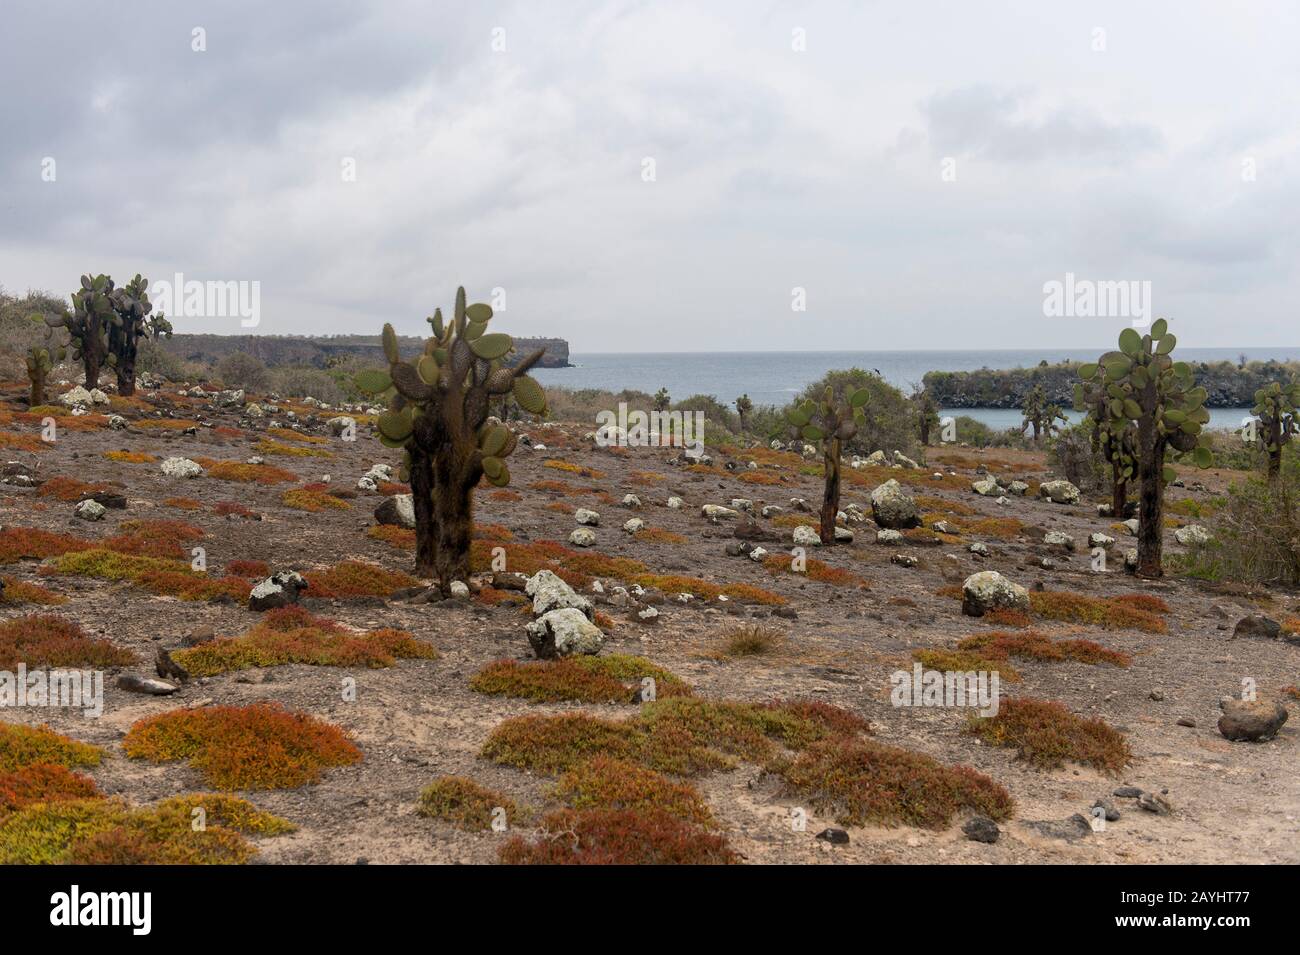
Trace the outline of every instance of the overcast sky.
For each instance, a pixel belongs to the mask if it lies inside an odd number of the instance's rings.
[[[0,8],[0,284],[69,292],[82,272],[261,282],[261,333],[376,332],[384,320],[411,334],[464,283],[474,301],[507,290],[500,331],[566,337],[575,351],[1100,347],[1112,343],[1124,319],[1044,317],[1044,283],[1065,278],[1151,281],[1155,307],[1188,346],[1297,345],[1300,233],[1300,5],[1292,3],[1098,2],[681,3],[195,2],[70,3],[5,0]],[[237,317],[177,318],[177,331],[242,332]],[[806,289],[807,311],[791,310],[793,288]]]

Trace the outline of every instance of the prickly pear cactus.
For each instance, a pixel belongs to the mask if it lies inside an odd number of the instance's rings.
[[[1036,382],[1027,394],[1022,405],[1022,421],[1021,434],[1032,427],[1033,441],[1038,444],[1042,437],[1051,437],[1058,429],[1056,421],[1067,421],[1059,405],[1049,401],[1047,394],[1041,382]]]
[[[671,398],[666,388],[661,387],[653,397],[653,410],[661,412],[667,410],[671,403]]]
[[[92,389],[98,387],[99,374],[108,354],[108,331],[115,316],[111,296],[114,290],[113,279],[102,274],[94,277],[82,275],[80,287],[71,294],[72,309],[61,314],[45,316],[45,322],[52,328],[64,328],[68,335],[67,347],[72,360],[82,363],[85,374],[85,388]]]
[[[735,402],[741,431],[743,434],[747,429],[747,418],[753,409],[753,404],[747,393],[738,397]]]
[[[47,347],[33,346],[29,349],[26,359],[26,368],[30,384],[29,401],[29,407],[36,407],[45,404],[45,388],[47,379],[54,366],[54,359]]]
[[[1118,519],[1124,518],[1128,497],[1128,486],[1136,477],[1138,466],[1136,446],[1137,433],[1135,427],[1127,417],[1113,415],[1104,380],[1095,376],[1076,384],[1074,390],[1074,406],[1077,411],[1087,411],[1087,421],[1091,428],[1092,453],[1102,457],[1110,467],[1112,495],[1112,514]]]
[[[845,397],[837,396],[832,387],[827,387],[820,401],[808,400],[792,407],[786,414],[789,438],[806,441],[818,447],[823,457],[825,481],[823,503],[820,514],[820,539],[825,546],[833,544],[836,517],[839,509],[842,452],[844,444],[856,435],[859,426],[865,423],[864,409],[869,399],[869,392],[865,389],[857,389]]]
[[[911,398],[916,413],[920,442],[923,447],[929,445],[933,430],[941,425],[938,413],[938,406],[929,390],[923,388],[913,394]]]
[[[1267,468],[1269,483],[1276,485],[1279,479],[1283,448],[1300,429],[1300,379],[1285,387],[1276,381],[1256,391],[1252,411],[1259,419],[1259,439],[1267,456]]]
[[[382,444],[405,451],[401,475],[411,483],[416,520],[417,572],[437,578],[445,594],[454,580],[468,580],[472,517],[472,491],[482,478],[501,488],[511,481],[506,460],[516,447],[516,434],[488,416],[489,401],[508,396],[525,411],[538,416],[547,413],[546,393],[527,372],[545,355],[541,348],[513,364],[506,364],[515,346],[509,334],[487,332],[493,309],[484,303],[466,305],[464,288],[458,290],[453,320],[446,322],[439,308],[429,320],[433,332],[420,355],[403,361],[392,325],[383,326],[382,344],[389,371],[368,370],[356,376],[356,386],[365,393],[390,395],[390,406],[375,422]]]
[[[135,369],[139,338],[157,338],[164,335],[170,339],[174,329],[163,314],[151,315],[153,307],[147,295],[148,281],[138,274],[127,285],[114,290],[109,297],[114,313],[109,325],[107,361],[116,373],[118,393],[124,396],[133,395],[135,386]]]
[[[1166,450],[1171,447],[1187,455],[1197,467],[1209,467],[1214,459],[1202,430],[1210,416],[1204,405],[1208,393],[1196,385],[1191,367],[1170,357],[1177,342],[1164,319],[1158,319],[1144,336],[1131,327],[1123,330],[1118,337],[1119,350],[1103,354],[1098,362],[1080,366],[1080,378],[1102,390],[1110,417],[1131,422],[1136,430],[1137,475],[1141,485],[1139,503],[1138,576],[1160,577],[1163,536],[1162,513],[1164,487],[1178,477],[1173,467],[1165,463]]]

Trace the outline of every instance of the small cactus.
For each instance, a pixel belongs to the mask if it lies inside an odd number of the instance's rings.
[[[1251,411],[1259,418],[1259,437],[1267,457],[1267,472],[1270,485],[1276,487],[1279,480],[1283,448],[1300,429],[1300,379],[1285,387],[1275,381],[1257,391],[1254,396],[1255,404]]]
[[[819,447],[823,457],[825,486],[820,517],[819,536],[824,545],[833,545],[836,518],[839,508],[841,477],[841,458],[844,444],[856,436],[859,426],[865,423],[864,410],[871,393],[865,388],[853,391],[847,397],[837,395],[829,385],[821,401],[807,400],[790,408],[786,413],[789,436],[793,439],[801,439]]]
[[[661,387],[653,397],[653,409],[660,412],[668,410],[671,403],[671,398],[666,388]]]
[[[1176,479],[1176,471],[1164,461],[1168,447],[1190,455],[1197,467],[1209,467],[1214,459],[1202,430],[1210,415],[1204,407],[1207,391],[1196,385],[1191,367],[1170,357],[1176,343],[1165,319],[1158,319],[1145,336],[1130,327],[1123,330],[1118,338],[1119,350],[1103,354],[1098,362],[1081,365],[1078,371],[1086,390],[1088,386],[1103,391],[1109,415],[1118,421],[1131,422],[1136,431],[1135,448],[1140,489],[1137,576],[1158,577],[1162,575],[1163,522],[1162,515],[1164,486]]]
[[[1111,468],[1112,513],[1117,520],[1124,519],[1128,496],[1128,486],[1137,474],[1136,428],[1126,416],[1113,414],[1104,383],[1095,378],[1075,385],[1075,409],[1087,412],[1087,420],[1091,426],[1091,442],[1094,455],[1101,455]]]
[[[1041,382],[1035,382],[1025,398],[1022,408],[1023,419],[1021,430],[1022,435],[1027,429],[1032,428],[1034,444],[1038,444],[1043,436],[1050,438],[1057,429],[1056,420],[1067,421],[1059,405],[1049,401]]]
[[[738,397],[735,401],[735,405],[738,415],[740,431],[743,435],[747,429],[747,416],[753,411],[753,404],[747,393]]]
[[[384,325],[382,343],[389,371],[368,370],[356,375],[356,385],[362,393],[391,395],[389,409],[376,420],[379,439],[387,447],[405,449],[400,477],[411,484],[416,522],[416,572],[436,578],[443,593],[449,595],[452,582],[469,580],[473,490],[483,478],[498,488],[509,484],[510,474],[506,460],[516,447],[516,436],[507,427],[488,418],[490,399],[509,396],[523,411],[544,416],[548,407],[542,387],[526,373],[546,354],[541,348],[511,366],[504,362],[515,346],[511,335],[486,332],[493,310],[484,303],[466,305],[464,288],[458,289],[453,320],[445,323],[440,308],[428,319],[433,333],[421,354],[404,363],[392,325]]]
[[[928,389],[922,388],[914,393],[911,398],[916,411],[920,442],[923,447],[930,445],[931,432],[940,424],[937,405],[932,395]]]
[[[29,401],[29,407],[36,407],[45,404],[45,389],[48,376],[53,368],[54,360],[49,349],[45,347],[33,346],[29,349],[26,359],[26,368],[30,384]]]

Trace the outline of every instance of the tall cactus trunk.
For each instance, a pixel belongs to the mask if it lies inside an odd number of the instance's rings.
[[[83,354],[83,365],[85,373],[85,386],[87,390],[92,390],[98,387],[98,381],[102,365],[103,356],[95,352]]]
[[[1138,448],[1140,490],[1139,494],[1138,561],[1136,575],[1143,578],[1158,578],[1163,576],[1162,553],[1164,528],[1162,511],[1163,493],[1164,438],[1157,434],[1154,420],[1148,416],[1139,421]]]
[[[930,443],[930,437],[931,423],[929,417],[923,414],[920,423],[920,442],[922,446],[928,446]]]
[[[433,505],[434,485],[431,457],[413,443],[409,448],[411,462],[409,470],[416,527],[416,573],[423,577],[434,577],[437,572],[437,528]]]
[[[29,401],[29,408],[35,408],[45,403],[45,394],[46,376],[45,372],[42,368],[34,373],[29,373],[30,382]]]
[[[470,575],[473,520],[473,491],[481,476],[481,471],[471,464],[473,458],[457,452],[455,446],[446,443],[436,451],[434,461],[435,489],[432,502],[437,538],[435,558],[435,574],[443,596],[449,596],[451,583],[457,580],[468,583]]]
[[[1127,504],[1127,493],[1128,487],[1127,482],[1118,472],[1119,468],[1115,466],[1112,483],[1112,516],[1117,520],[1124,520]]]
[[[839,506],[841,478],[841,441],[837,438],[832,438],[825,443],[824,464],[825,478],[823,502],[820,513],[820,537],[823,545],[833,545],[835,541],[834,533]]]
[[[132,396],[135,391],[135,356],[134,351],[128,357],[119,357],[116,368],[117,386],[118,394],[124,397]]]

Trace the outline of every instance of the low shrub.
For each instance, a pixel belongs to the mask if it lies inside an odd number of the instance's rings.
[[[973,717],[965,730],[989,744],[1017,749],[1019,758],[1041,769],[1059,768],[1067,760],[1092,766],[1105,773],[1116,774],[1131,761],[1132,755],[1124,736],[1099,719],[1087,719],[1075,715],[1059,702],[1028,698],[1002,699],[997,715],[990,717]]]

